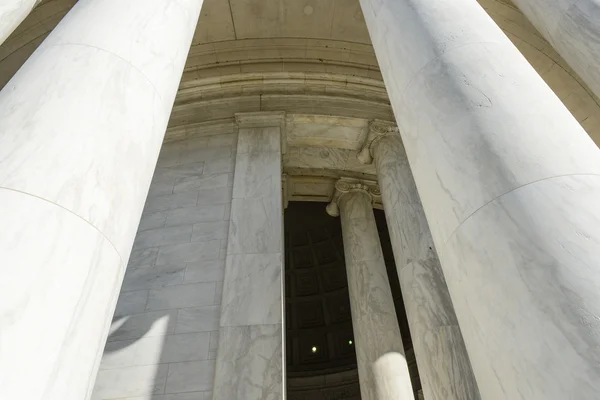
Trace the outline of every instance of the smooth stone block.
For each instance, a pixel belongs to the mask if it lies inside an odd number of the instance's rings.
[[[228,235],[229,222],[224,220],[224,221],[213,222],[199,223],[193,225],[193,230],[191,238],[191,242],[198,242],[215,240],[222,239],[226,239]]]
[[[219,204],[230,203],[232,198],[232,187],[224,187],[220,188],[212,189],[207,189],[198,191],[198,197],[197,206],[203,206]]]
[[[205,161],[205,173],[208,174],[226,173],[230,173],[234,172],[235,160],[233,157],[221,158]]]
[[[236,147],[238,138],[238,133],[223,133],[221,134],[212,136],[208,138],[208,143],[207,147],[211,148],[224,147],[228,147],[232,148]]]
[[[173,194],[174,182],[172,181],[157,181],[153,182],[149,189],[148,194],[148,198],[153,197],[157,197],[157,196]]]
[[[194,192],[190,192],[188,193],[178,193],[167,195],[151,197],[147,200],[144,210],[144,215],[161,211],[187,207],[193,207],[197,205],[198,193]]]
[[[221,221],[223,218],[225,208],[225,204],[217,204],[219,205],[202,206],[198,206],[186,208],[181,208],[168,211],[165,226],[189,225],[202,222]]]
[[[169,366],[166,363],[161,365],[139,366],[99,371],[96,380],[92,396],[92,400],[105,400],[120,399],[125,397],[129,397],[149,395],[160,393],[164,393],[164,389]]]
[[[197,307],[180,309],[178,312],[175,327],[175,333],[201,332],[208,332],[217,330],[219,327],[219,320],[221,312],[221,307],[218,305],[213,305],[211,306]]]
[[[281,221],[282,217],[281,212],[282,207],[280,194],[269,198],[243,199],[233,199],[232,203],[228,247],[227,254],[260,253],[275,253],[281,251]]]
[[[111,327],[107,342],[157,336],[163,336],[167,334],[174,333],[175,327],[175,322],[177,315],[177,310],[145,312],[132,315],[128,315],[114,318]]]
[[[162,246],[174,244],[189,243],[192,235],[192,225],[183,225],[185,226],[165,227],[143,231],[138,233],[135,240],[134,248],[137,249]]]
[[[189,263],[186,268],[184,280],[184,283],[209,282],[221,281],[224,279],[225,265],[225,259],[219,259],[217,260],[206,261],[195,263]]]
[[[283,262],[281,253],[272,253],[270,254],[254,254],[232,255],[227,256],[226,269],[222,302],[221,326],[231,326],[277,324],[282,322],[282,280]]]
[[[132,340],[122,341],[116,341],[107,343],[101,366],[101,370],[110,369],[121,368],[140,365],[150,365],[177,362],[205,360],[208,356],[210,336],[209,331],[208,332],[192,333],[147,337]]]
[[[213,360],[202,361],[175,363],[169,365],[169,369],[165,391],[165,393],[175,393],[211,390],[214,378],[215,364]]]
[[[148,297],[148,290],[137,290],[139,291],[122,292],[119,296],[115,311],[113,316],[118,316],[129,315],[144,312],[146,305]]]
[[[213,304],[216,287],[214,283],[198,283],[196,284],[190,284],[173,286],[150,290],[148,296],[148,300],[146,308],[147,311],[160,310],[167,310],[177,308],[212,305]]]
[[[138,397],[131,397],[120,399],[118,400],[212,400],[212,392],[205,391],[201,392],[181,393],[175,394],[149,395]]]
[[[193,176],[184,177],[176,180],[174,186],[173,192],[176,193],[218,188],[227,187],[229,184],[231,177],[231,173],[225,173],[221,174]]]
[[[192,177],[202,175],[204,170],[205,164],[204,162],[196,162],[194,163],[180,164],[180,165],[169,167],[157,167],[153,176],[151,187],[159,183],[170,183],[174,184],[174,182],[182,178]]]
[[[280,127],[261,127],[257,128],[241,128],[238,136],[237,151],[238,155],[247,153],[258,152],[262,153],[267,152],[280,152],[281,140]]]
[[[199,242],[173,245],[160,247],[156,265],[170,264],[191,263],[200,261],[217,259],[219,255],[220,240],[214,240],[214,241],[204,242]]]
[[[175,394],[153,395],[149,395],[145,396],[132,398],[120,399],[118,400],[212,400],[212,392],[204,391],[202,392],[181,393]]]
[[[158,248],[149,248],[145,249],[133,249],[130,256],[128,266],[127,268],[133,268],[146,267],[151,266],[155,264],[158,256],[159,250]]]
[[[276,325],[261,325],[238,327],[222,327],[219,331],[219,356],[216,374],[227,379],[216,380],[213,390],[215,400],[245,399],[249,400],[268,399],[282,399],[283,371],[282,338],[281,325]]]
[[[233,198],[257,198],[274,196],[281,191],[281,154],[278,152],[256,152],[248,153],[238,154],[236,158],[236,166],[233,190]]]
[[[209,359],[216,359],[217,349],[218,351],[219,335],[219,331],[213,331],[211,333],[209,349]]]
[[[201,149],[189,148],[183,149],[180,156],[179,163],[183,164],[192,162],[207,161],[214,159],[228,158],[232,156],[233,152],[231,148],[222,147],[220,148],[209,148]]]
[[[164,226],[166,218],[166,212],[162,211],[163,212],[158,212],[150,214],[143,215],[140,221],[138,228],[138,233],[146,230],[159,228]],[[137,235],[136,238],[137,240]]]
[[[125,275],[122,286],[121,291],[124,292],[145,289],[149,289],[166,286],[171,286],[183,283],[183,279],[185,271],[185,264],[183,265],[160,265],[146,268],[128,269]]]

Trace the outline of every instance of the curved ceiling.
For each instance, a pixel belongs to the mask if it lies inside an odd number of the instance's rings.
[[[373,119],[393,120],[393,116],[359,5],[359,0],[205,0],[172,116],[170,128],[175,129],[207,121],[231,118],[235,112],[281,110],[297,114],[320,114]],[[600,144],[600,109],[598,100],[512,3],[507,0],[478,0],[561,99],[596,142]],[[0,88],[4,85],[77,0],[44,0],[0,48]]]

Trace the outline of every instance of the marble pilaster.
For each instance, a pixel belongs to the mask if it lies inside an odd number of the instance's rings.
[[[425,397],[431,400],[475,400],[481,398],[472,370],[466,349],[431,235],[400,137],[394,124],[382,121],[373,121],[370,125],[369,135],[358,157],[362,162],[370,163],[375,159],[377,174],[401,288]]]
[[[435,0],[360,0],[364,15],[440,261],[482,398],[505,398],[513,400],[596,399],[600,389],[600,219],[600,151],[573,116],[476,1],[466,0],[443,2]]]
[[[5,211],[0,214],[0,347],[0,399],[81,400],[90,396],[121,284],[173,103],[202,4],[201,0],[168,1],[156,0],[80,0],[0,92],[0,208]]]
[[[250,400],[281,399],[285,394],[283,307],[283,247],[281,140],[285,119],[284,112],[267,112],[236,114],[239,129],[225,274],[223,289],[217,358],[213,400],[245,399]]]
[[[536,28],[587,84],[596,96],[600,96],[600,51],[600,3],[596,0],[565,1],[561,0],[513,0],[514,4],[519,8]]]
[[[390,287],[374,215],[372,210],[373,196],[379,196],[379,189],[374,183],[343,178],[336,183],[336,192],[332,201],[327,207],[327,212],[333,216],[340,215],[341,219],[352,319],[362,400],[414,400],[414,396]]]
[[[41,0],[3,0],[0,6],[0,44],[2,44],[8,37],[21,23]]]

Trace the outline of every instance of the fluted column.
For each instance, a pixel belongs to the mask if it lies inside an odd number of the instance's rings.
[[[587,84],[596,96],[600,96],[600,2],[596,0],[513,0],[514,4],[518,7],[555,49],[579,75]]]
[[[600,150],[552,91],[475,0],[360,0],[364,15],[440,261],[482,398],[521,400],[597,399],[600,389],[600,199]]]
[[[8,37],[21,23],[29,14],[36,5],[42,1],[40,0],[2,0],[0,7],[0,46]]]
[[[377,174],[405,307],[425,398],[429,400],[478,400],[480,396],[462,336],[427,222],[397,128],[392,124],[382,121],[372,121],[367,139],[359,156],[359,160],[364,163],[376,162]]]
[[[353,327],[362,400],[415,400],[403,347],[386,268],[372,207],[373,195],[379,195],[378,188],[372,183],[346,179],[342,179],[336,183],[336,191],[333,201],[327,206],[327,211],[331,216],[341,216],[342,231]]]
[[[90,396],[124,272],[201,7],[202,0],[80,0],[16,74],[0,93],[0,267],[0,399],[83,400]]]

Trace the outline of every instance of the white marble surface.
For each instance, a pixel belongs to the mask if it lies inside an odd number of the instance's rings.
[[[600,3],[596,0],[513,0],[514,4],[518,7],[567,62],[587,84],[596,95],[600,97],[600,69],[597,67],[600,61]]]
[[[424,394],[429,400],[475,400],[481,398],[472,370],[445,280],[405,152],[398,133],[377,138],[369,148],[378,172],[379,183],[385,213],[403,298]]]
[[[600,237],[597,218],[598,186],[595,176],[600,175],[600,151],[556,96],[476,2],[468,0],[451,1],[360,0],[421,199],[430,226],[482,398],[539,399],[594,399],[600,391],[600,328],[594,323],[600,298],[600,246],[594,245]],[[590,180],[588,185],[571,185],[571,181]],[[506,228],[517,223],[520,229]],[[563,189],[551,189],[555,183]]]
[[[223,294],[222,303],[221,326],[229,326],[269,324],[282,323],[282,293],[281,289],[283,260],[281,252],[260,254],[228,255],[226,267],[227,273],[227,289]]]
[[[284,113],[252,113],[235,115],[239,128],[232,201],[225,272],[221,302],[222,306],[213,400],[245,399],[249,400],[278,399],[283,397],[284,385],[283,338],[282,334],[283,318],[283,248],[281,138],[285,120]]]
[[[97,359],[104,343],[117,298],[119,285],[124,269],[124,264],[115,248],[104,236],[76,215],[47,201],[14,191],[2,189],[0,193],[0,206],[4,211],[0,215],[0,252],[3,258],[0,269],[0,293],[2,297],[0,304],[0,397],[13,399],[80,399],[85,397],[95,377]],[[73,246],[73,239],[77,238],[77,247]]]
[[[5,236],[0,281],[9,285],[1,292],[4,300],[0,333],[0,369],[3,379],[0,385],[0,398],[80,400],[89,397],[121,281],[137,228],[151,178],[201,6],[202,0],[167,2],[158,0],[104,1],[81,0],[75,6],[0,93],[0,184],[5,212],[1,230]],[[44,331],[43,343],[37,336]],[[21,220],[8,221],[17,215]]]
[[[197,137],[192,136],[180,142],[164,144],[160,155],[121,290],[115,314],[92,397],[99,400],[185,400],[210,399],[213,383],[224,271],[229,221],[227,206],[231,201],[232,189],[226,180],[222,180],[219,187],[166,195],[156,188],[172,188],[181,177],[202,179],[207,182],[225,171],[205,168],[213,162],[225,170],[233,169],[234,159],[230,157],[236,146],[229,132],[217,135]],[[189,157],[180,157],[183,150],[189,150]],[[210,154],[207,149],[214,150],[216,154]]]
[[[272,325],[252,325],[221,328],[217,360],[215,386],[213,390],[213,399],[275,400],[284,399],[283,389],[284,385],[283,379],[282,324]]]
[[[5,41],[8,36],[12,33],[27,16],[31,11],[41,0],[4,0],[0,6],[0,45]]]
[[[342,193],[338,200],[341,221],[354,335],[361,393],[361,399],[366,400],[414,400],[413,392],[392,296],[374,215],[372,209],[372,197],[364,190],[352,190],[348,193]]]

